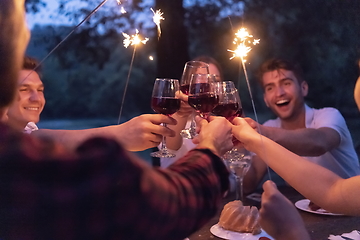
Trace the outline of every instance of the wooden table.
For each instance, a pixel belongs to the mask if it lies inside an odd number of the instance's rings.
[[[330,234],[337,235],[355,230],[360,230],[360,217],[342,216],[331,216],[314,214],[299,210],[299,212],[312,239],[315,240],[327,240]],[[210,227],[217,223],[219,218],[222,207],[221,208],[216,215],[204,226],[196,232],[189,237],[190,240],[212,240],[222,239],[210,234]],[[290,187],[284,187],[279,189],[284,195],[294,203],[299,200],[304,199],[297,191]],[[254,205],[260,208],[260,203],[248,199],[244,200],[245,205]],[[223,205],[230,201],[235,199],[233,194],[223,199]]]

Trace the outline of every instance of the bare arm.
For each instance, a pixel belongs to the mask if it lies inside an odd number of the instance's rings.
[[[41,129],[32,133],[32,135],[51,138],[62,144],[67,148],[73,150],[86,139],[99,136],[112,138],[123,144],[122,145],[129,151],[141,151],[152,147],[156,147],[160,142],[162,138],[162,135],[167,136],[173,136],[174,132],[171,130],[160,125],[160,123],[166,123],[170,125],[174,125],[177,122],[173,119],[164,115],[158,114],[145,114],[134,118],[123,124],[91,129],[79,130],[59,130]]]
[[[269,127],[265,126],[261,126],[261,133],[267,137],[278,143],[286,148],[291,151],[302,156],[319,156],[339,146],[340,142],[340,137],[339,133],[335,130],[331,128],[325,127],[316,129],[308,128],[299,129],[293,130],[287,130],[279,128]]]
[[[245,193],[250,193],[256,190],[257,187],[265,174],[266,174],[267,166],[257,155],[256,155],[252,157],[252,162],[250,167],[244,178],[243,183],[243,188]]]
[[[353,177],[348,179],[342,179],[334,173],[299,156],[293,153],[266,137],[260,135],[252,128],[248,125],[244,119],[237,118],[232,122],[238,126],[233,126],[233,133],[236,138],[244,144],[245,148],[256,153],[259,156],[276,172],[287,182],[303,195],[311,200],[316,204],[332,212],[338,212],[353,215],[360,215],[360,203],[358,199],[360,195],[360,176]]]

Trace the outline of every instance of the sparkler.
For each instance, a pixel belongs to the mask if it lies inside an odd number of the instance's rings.
[[[75,26],[69,34],[52,49],[38,64],[39,65],[35,66],[33,70],[31,71],[35,71],[39,66],[41,66],[44,61],[64,42],[85,22],[95,13],[109,0],[103,0],[100,4],[91,11],[80,23]],[[28,76],[25,77],[22,81],[26,80],[30,75],[33,72],[30,72]],[[120,0],[117,0],[118,4],[121,4]]]
[[[131,36],[125,33],[123,33],[124,38],[126,38],[123,41],[124,47],[127,48],[130,46],[134,46],[134,48],[130,65],[127,78],[124,89],[124,91],[121,104],[118,120],[118,124],[120,124],[123,107],[125,99],[126,93],[128,86],[130,76],[134,60],[136,49],[137,45],[141,44],[139,43],[146,44],[149,39],[150,38],[146,38],[142,39],[141,38],[139,34],[139,32],[136,28],[136,32],[133,36],[132,34]]]
[[[242,28],[236,32],[235,35],[233,42],[237,46],[235,50],[229,50],[228,48],[228,51],[233,53],[233,55],[230,59],[230,60],[236,57],[238,57],[241,59],[241,63],[243,68],[246,81],[251,100],[253,110],[257,125],[258,125],[257,128],[260,134],[261,141],[262,141],[261,132],[261,127],[260,129],[257,113],[255,106],[251,89],[245,64],[247,55],[251,50],[252,48],[247,44],[256,45],[260,43],[260,39],[256,39],[245,29],[247,28]],[[267,168],[268,174],[270,181],[271,179],[270,170],[268,166]]]
[[[247,46],[247,42],[248,43],[255,45],[259,44],[260,40],[261,39],[254,39],[252,34],[251,36],[245,28],[242,28],[235,33],[236,38],[235,36],[233,43],[237,45],[237,48],[234,50],[230,50],[228,49],[229,52],[233,52],[233,56],[229,59],[232,59],[236,57],[240,57],[242,61],[242,62],[246,62],[245,58],[250,51],[251,51],[251,47]]]
[[[161,16],[163,15],[163,14],[160,9],[155,12],[151,7],[151,11],[154,13],[153,20],[157,27],[158,33],[158,39],[159,39],[161,35],[161,31],[160,22],[161,20],[165,20],[165,18]]]

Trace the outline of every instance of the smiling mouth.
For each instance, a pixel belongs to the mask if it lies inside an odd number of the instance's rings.
[[[39,111],[40,108],[38,107],[25,107],[25,110],[35,111]]]
[[[291,102],[288,100],[280,100],[275,103],[275,104],[280,107],[283,106],[285,106],[289,104]]]

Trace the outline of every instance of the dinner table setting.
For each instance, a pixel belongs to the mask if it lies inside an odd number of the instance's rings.
[[[312,210],[309,206],[309,200],[303,197],[303,196],[290,186],[281,186],[277,188],[296,206],[304,222],[306,228],[312,240],[360,240],[360,231],[358,230],[360,226],[360,217],[356,216],[349,216],[341,214],[330,213],[320,208],[316,210]],[[224,205],[236,199],[235,193],[230,192],[223,200],[216,215],[210,220],[200,229],[188,237],[188,240],[219,240],[223,239],[232,240],[261,240],[274,239],[263,230],[262,230],[260,234],[254,235],[251,233],[239,233],[225,230],[218,226],[219,218]],[[259,208],[261,207],[261,191],[258,191],[243,198],[244,205],[255,206]]]

